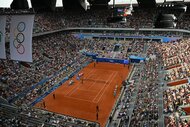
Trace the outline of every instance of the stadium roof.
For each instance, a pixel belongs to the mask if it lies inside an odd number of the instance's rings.
[[[116,4],[129,4],[131,0],[115,0]],[[165,1],[163,0],[156,0],[157,3],[163,3]],[[137,0],[132,0],[132,3],[137,4]],[[165,0],[168,1],[184,1],[182,0]],[[110,0],[109,4],[112,4],[113,2],[113,0]],[[190,0],[183,0],[186,2],[190,2]]]
[[[0,0],[0,7],[10,7],[10,5],[13,0]],[[130,0],[115,0],[115,3],[118,4],[129,4],[130,2]],[[56,6],[58,7],[63,6],[62,4],[62,0],[57,0]],[[163,0],[156,0],[157,3],[162,3],[165,1]],[[137,0],[132,0],[132,3],[137,4]],[[32,1],[28,0],[29,6],[30,8],[31,6],[31,2]],[[165,0],[168,1],[184,1],[182,0]],[[113,4],[113,0],[110,0],[109,4],[111,4],[109,5]],[[183,0],[186,2],[190,2],[190,0]]]

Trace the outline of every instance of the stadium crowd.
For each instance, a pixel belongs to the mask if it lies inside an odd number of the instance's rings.
[[[71,34],[65,34],[60,33],[56,34],[52,34],[33,38],[33,63],[25,63],[16,61],[4,60],[0,60],[0,79],[1,83],[0,96],[10,101],[19,106],[23,106],[23,104],[29,105],[37,98],[48,91],[62,80],[63,78],[68,76],[82,66],[85,62],[91,62],[91,59],[83,55],[83,51],[97,53],[100,57],[124,59],[128,57],[128,52],[140,55],[145,52],[147,44],[148,45],[147,56],[155,54],[157,58],[144,63],[143,71],[141,74],[141,86],[138,90],[137,101],[135,104],[131,119],[130,126],[134,127],[137,126],[158,126],[158,100],[157,100],[159,92],[158,90],[159,86],[157,81],[158,77],[158,69],[159,65],[163,65],[166,70],[165,81],[170,82],[183,79],[190,77],[190,39],[182,39],[177,42],[163,43],[158,43],[152,42],[152,44],[145,41],[111,41],[108,39],[79,39]],[[136,9],[132,17],[127,17],[128,22],[125,24],[116,23],[108,24],[106,20],[111,13],[109,10],[104,11],[70,12],[37,14],[35,17],[34,33],[38,33],[61,29],[68,27],[125,27],[142,28],[153,27],[153,18],[155,11],[149,13],[145,10],[143,11]],[[164,91],[164,113],[170,115],[165,117],[165,125],[169,127],[178,126],[182,126],[186,127],[190,126],[190,121],[188,120],[181,119],[181,116],[185,116],[187,114],[179,107],[181,106],[190,104],[190,88],[188,83],[181,86],[173,88],[169,88]],[[77,124],[82,124],[82,126],[95,126],[95,124],[69,117],[34,109],[30,109],[26,107],[21,109],[20,114],[28,117],[41,118],[46,118],[45,122],[52,125],[69,126],[73,126]],[[122,104],[122,109],[119,113],[118,118],[128,122],[129,118],[127,114],[131,97],[134,87],[132,83],[125,91],[125,97],[120,104]],[[23,120],[24,119],[14,117],[10,119],[1,118],[0,120],[5,121],[2,125],[9,126],[25,126]],[[183,20],[178,24],[177,28],[190,29],[189,23],[190,19],[190,15],[186,15]],[[47,80],[33,89],[28,89],[46,78]],[[67,69],[60,71],[60,69],[66,67]],[[9,23],[7,26],[7,32],[10,26]],[[119,44],[119,48],[115,48],[117,44]],[[0,114],[5,114],[2,110]],[[135,22],[140,20],[142,22]]]
[[[154,126],[154,127],[158,126],[158,99],[159,89],[159,85],[157,81],[158,77],[158,63],[156,63],[160,60],[150,60],[144,64],[143,70],[141,73],[141,77],[140,84],[137,96],[137,100],[134,107],[133,113],[131,119],[130,125],[131,127],[146,126]]]
[[[176,87],[178,88],[175,88],[171,89],[173,88],[167,89],[164,93],[164,112],[167,113],[172,113],[180,110],[177,109],[182,105],[186,105],[190,104],[190,97],[188,95],[190,92],[190,88],[189,84],[185,84],[181,86]],[[181,112],[180,114],[182,115],[185,115],[186,113],[182,111]]]
[[[190,52],[189,48],[190,40],[188,39],[181,39],[176,42],[164,44],[163,42],[161,48],[158,49],[162,55],[164,64],[165,72],[166,70],[165,80],[168,82],[173,82],[177,80],[179,81],[182,80],[187,79],[189,76],[190,71],[189,64],[189,52]],[[187,83],[180,84],[176,86],[171,86],[164,91],[164,113],[166,114],[165,119],[165,125],[171,127],[176,126],[189,127],[190,123],[189,119],[183,118],[181,117],[187,115],[187,113],[183,110],[181,106],[189,105],[190,103],[190,99],[189,97],[190,89],[188,81]]]
[[[35,16],[33,33],[39,33],[51,31],[56,30],[58,30],[69,27],[103,27],[124,28],[152,28],[154,27],[154,23],[157,12],[156,8],[151,10],[149,9],[142,9],[135,7],[134,6],[134,11],[132,15],[133,16],[127,16],[126,18],[127,22],[125,23],[108,23],[107,20],[108,17],[113,16],[112,10],[110,9],[98,10],[99,9],[83,11],[83,10],[78,11],[74,10],[72,12],[68,11],[65,10],[52,12],[38,13]],[[190,14],[189,16],[188,11],[187,9],[187,13],[184,14],[182,18],[178,21],[177,26],[176,28],[181,29],[185,29],[189,30],[190,28],[189,22],[190,20]],[[32,8],[31,10],[15,11],[7,8],[8,9],[2,9],[1,8],[0,13],[7,14],[8,16],[8,21],[10,21],[10,14],[14,13],[18,14],[23,13],[33,13],[33,12]],[[10,23],[7,23],[7,26],[6,31],[8,32],[10,28]]]
[[[36,26],[34,31],[35,33],[44,32],[51,30],[57,30],[61,28],[70,27],[104,27],[123,28],[153,28],[154,26],[154,22],[156,15],[157,11],[153,9],[154,10],[144,9],[134,8],[134,10],[133,15],[126,18],[127,22],[125,23],[107,23],[107,18],[113,15],[111,10],[108,9],[104,10],[97,10],[79,11],[75,11],[69,12],[67,11],[50,13],[40,14],[40,13],[36,15],[35,20],[35,26]],[[189,24],[190,19],[190,15],[187,13],[181,18],[177,24],[177,28],[180,29],[185,29],[189,30],[190,28]],[[44,15],[49,19],[44,21]]]
[[[151,11],[148,9],[141,9],[134,7],[134,11],[132,15],[133,16],[129,16],[126,18],[127,22],[125,23],[108,23],[107,20],[108,17],[113,16],[112,10],[111,9],[97,10],[78,11],[74,10],[72,12],[64,10],[63,11],[39,13],[38,12],[35,16],[33,33],[38,33],[50,31],[57,30],[64,28],[71,27],[103,27],[124,28],[153,28],[154,26],[154,18],[156,17],[156,13],[157,13],[156,9],[152,9]],[[182,17],[184,18],[178,21],[180,22],[177,24],[177,28],[184,29],[190,29],[189,23],[190,19],[190,15],[186,14]],[[0,13],[6,14],[8,15],[13,14],[30,13],[34,13],[34,10],[30,9],[31,10],[25,10],[15,11],[12,9],[7,8],[5,9],[0,9]],[[7,27],[7,33],[9,30],[10,23]],[[10,16],[8,16],[8,21],[10,21]],[[136,22],[139,21],[141,22]]]
[[[28,63],[15,61],[5,60],[1,60],[0,69],[2,73],[0,80],[4,85],[2,85],[0,91],[1,91],[0,96],[12,103],[16,104],[18,106],[30,106],[32,102],[33,102],[39,97],[59,83],[63,78],[68,76],[72,73],[79,68],[86,62],[90,62],[92,59],[83,55],[83,52],[79,52],[81,51],[92,52],[100,54],[99,57],[107,57],[114,58],[114,50],[116,54],[115,57],[118,57],[120,53],[123,56],[118,58],[126,58],[127,52],[127,48],[130,42],[126,41],[111,41],[109,44],[107,39],[84,39],[82,40],[77,38],[71,34],[64,34],[60,33],[56,34],[48,35],[40,37],[35,37],[33,40],[33,63]],[[119,44],[119,47],[115,48],[116,44]],[[61,71],[59,70],[65,67],[67,68]],[[44,80],[46,81],[39,84],[38,83]],[[130,44],[131,47],[136,47],[132,45],[134,44]],[[15,118],[12,119],[15,121]],[[18,118],[16,121],[18,122]]]
[[[189,39],[181,39],[176,42],[166,43],[155,43],[154,45],[157,49],[157,53],[161,54],[162,63],[161,61],[160,63],[163,67],[164,68],[166,73],[164,78],[165,78],[166,83],[171,82],[178,80],[188,79],[189,75],[189,67],[188,69],[189,63],[189,43],[190,43]],[[190,104],[189,99],[189,83],[186,83],[179,86],[167,87],[163,94],[164,109],[163,109],[165,116],[165,126],[171,127],[180,126],[186,127],[190,125],[190,122],[188,118],[183,118],[180,116],[185,116],[187,115],[182,109],[180,106],[188,105]],[[173,78],[168,78],[168,77],[172,77]],[[176,70],[178,71],[173,71]]]
[[[4,83],[8,84],[9,87],[2,89],[1,96],[2,96],[7,99],[11,96],[18,96],[16,95],[27,88],[25,87],[30,87],[35,84],[39,82],[43,79],[49,77],[55,73],[61,68],[81,58],[81,54],[79,54],[71,48],[69,43],[63,43],[66,41],[63,39],[67,39],[67,37],[63,37],[62,39],[62,35],[52,35],[54,36],[47,37],[43,37],[40,39],[34,39],[33,44],[33,53],[33,63],[28,63],[25,65],[16,61],[17,62],[13,61],[11,62],[8,60],[2,60],[1,62],[3,72],[1,78],[2,79]],[[42,42],[46,43],[45,45],[41,43]],[[49,68],[48,70],[45,68]],[[53,50],[56,49],[58,50]],[[28,85],[23,85],[26,84]]]
[[[179,78],[182,80],[189,77],[189,68],[187,68],[189,65],[189,47],[190,39],[182,39],[178,42],[164,43],[150,42],[144,45],[149,47],[146,53],[149,58],[145,64],[143,68],[142,76],[138,79],[141,79],[139,91],[137,95],[137,100],[134,107],[133,113],[131,118],[130,125],[134,127],[137,126],[158,126],[158,119],[159,117],[158,112],[159,87],[162,87],[158,84],[160,79],[158,79],[159,66],[167,71],[175,69],[180,67],[175,65],[180,65],[181,71],[177,72],[180,74],[183,73],[184,77]],[[163,99],[164,107],[163,111],[165,120],[165,126],[170,127],[175,127],[177,126],[186,127],[190,126],[190,121],[188,117],[186,118],[187,114],[180,106],[186,106],[190,105],[190,90],[189,83],[186,83],[178,86],[168,87],[166,85],[166,89],[163,93]],[[119,102],[119,106],[116,108],[121,107],[121,109],[118,114],[116,118],[122,119],[120,125],[127,125],[128,121],[130,120],[129,115],[129,109],[131,105],[130,102],[131,98],[135,98],[131,96],[131,88],[134,91],[133,87],[129,88],[125,90],[128,91],[128,94],[124,94],[124,99]],[[174,81],[177,79],[172,79],[165,81],[168,82]],[[140,47],[141,51],[143,51],[144,47]],[[173,62],[172,59],[174,59],[179,62]],[[155,55],[155,58],[151,57],[151,56]],[[124,105],[123,102],[127,102]],[[168,76],[168,73],[165,74]]]
[[[29,90],[32,86],[45,79],[49,79],[44,83],[39,85],[20,100],[15,102],[18,104],[22,104],[24,99],[26,104],[27,104],[37,97],[38,95],[43,93],[42,88],[45,92],[58,82],[57,79],[61,79],[65,76],[67,76],[87,61],[90,61],[90,59],[82,55],[83,51],[97,53],[99,54],[98,57],[114,58],[127,59],[127,48],[130,46],[131,52],[135,52],[139,53],[143,51],[142,48],[138,48],[138,44],[143,48],[143,44],[135,43],[130,43],[126,41],[112,41],[111,40],[109,44],[107,39],[86,39],[82,40],[77,38],[70,34],[65,35],[60,33],[60,34],[49,35],[45,37],[40,37],[34,38],[33,43],[33,63],[26,63],[15,61],[1,60],[1,68],[2,74],[0,78],[1,81],[8,85],[8,87],[3,87],[1,90],[1,96],[8,100],[10,100],[18,96],[23,92]],[[58,71],[62,68],[69,65],[70,65],[67,70],[62,72],[56,76],[52,77]],[[120,47],[115,48],[117,44]],[[118,50],[115,53],[114,50]],[[40,42],[44,42],[43,44]]]
[[[158,96],[159,86],[157,81],[158,77],[158,66],[161,61],[155,58],[151,57],[150,58],[145,64],[137,65],[135,65],[135,68],[134,73],[131,78],[128,85],[124,87],[124,94],[119,101],[117,107],[116,105],[116,109],[119,111],[116,115],[117,119],[121,120],[119,124],[120,127],[127,126],[135,127],[135,126],[139,127],[140,126],[154,126],[154,127],[158,126]],[[149,56],[154,55],[152,54],[157,55],[157,58],[160,58],[159,53],[156,53],[153,44],[154,46],[156,42],[149,43],[149,41],[133,41],[131,46],[129,46],[130,52],[133,52],[139,55],[146,54]],[[152,47],[150,48],[147,47]]]
[[[11,113],[7,110],[1,110],[0,115],[5,117],[1,117],[0,121],[2,126],[10,127],[14,126],[15,127],[53,127],[90,127],[98,127],[99,125],[94,122],[87,121],[72,117],[53,113],[43,110],[36,109],[22,106],[23,107],[21,107],[15,111],[16,115],[12,113]],[[12,116],[7,117],[7,113],[12,114]],[[3,109],[2,107],[1,109]],[[31,122],[32,121],[34,122]]]
[[[84,39],[82,40],[77,38],[71,34],[60,34],[49,35],[45,37],[38,37],[34,39],[34,53],[33,55],[34,59],[34,63],[22,64],[18,62],[11,62],[7,60],[1,60],[1,73],[2,71],[1,80],[3,83],[8,84],[8,86],[1,88],[1,96],[9,100],[11,94],[13,98],[17,96],[26,89],[30,86],[31,87],[40,81],[45,78],[50,78],[41,85],[39,85],[29,92],[24,96],[16,99],[15,104],[20,106],[24,104],[30,105],[35,99],[50,89],[62,79],[70,74],[87,61],[91,61],[91,59],[84,56],[79,52],[84,50],[87,52],[92,52],[100,54],[100,57],[109,57],[114,58],[112,53],[116,44],[120,44],[119,51],[124,53],[124,56],[128,56],[126,50],[130,52],[134,52],[137,54],[142,54],[146,48],[146,46],[151,47],[155,47],[158,51],[153,48],[148,48],[147,53],[147,57],[154,53],[157,57],[160,53],[163,57],[163,63],[164,67],[173,66],[177,64],[181,64],[180,68],[185,69],[184,63],[189,65],[188,61],[189,47],[189,40],[187,39],[182,40],[183,43],[174,43],[176,44],[168,43],[148,43],[145,41],[138,42],[140,41],[131,42],[125,41],[112,41],[111,40],[109,44],[107,39]],[[158,76],[158,64],[162,63],[159,58],[158,62],[155,60],[151,60],[145,63],[144,67],[145,69],[142,74],[142,79],[141,83],[143,87],[139,88],[136,105],[135,105],[131,119],[130,126],[138,126],[144,124],[149,124],[157,126],[158,114],[157,98],[158,94],[157,90],[159,86],[155,81]],[[164,113],[172,113],[178,111],[180,115],[185,115],[184,112],[178,109],[179,106],[182,105],[190,104],[190,99],[187,95],[190,89],[188,85],[183,86],[176,89],[169,89],[164,92]],[[119,112],[118,118],[122,118],[124,122],[125,121],[130,119],[126,115],[128,111],[130,99],[130,93],[134,90],[133,85],[127,89],[128,93],[123,101],[127,103],[123,105],[123,109]],[[179,62],[169,64],[168,60],[174,58]],[[56,74],[62,67],[67,67],[67,69]],[[179,71],[179,73],[183,73],[188,77],[189,72],[187,69],[186,73]],[[173,121],[172,117],[168,117],[166,121]],[[180,50],[179,55],[174,53]],[[187,54],[185,58],[183,57],[184,53]],[[41,42],[46,43],[43,46]],[[170,79],[168,81],[172,81],[175,79]],[[10,74],[13,77],[9,78]],[[48,70],[44,68],[51,68]],[[173,51],[173,57],[171,54]],[[30,79],[32,80],[25,80]]]

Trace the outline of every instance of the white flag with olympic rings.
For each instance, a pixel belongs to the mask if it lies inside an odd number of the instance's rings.
[[[5,35],[6,20],[6,15],[2,15],[1,17],[0,15],[0,59],[6,59],[5,44],[5,37],[6,33]]]
[[[14,60],[29,62],[32,62],[32,37],[33,27],[34,19],[34,15],[13,15],[11,18],[11,22],[10,39],[10,49],[11,59]]]

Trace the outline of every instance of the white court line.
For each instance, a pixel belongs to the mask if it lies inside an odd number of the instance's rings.
[[[90,103],[94,103],[92,101],[83,99],[73,97],[69,96],[66,96],[66,98],[69,98],[77,100],[85,101]]]
[[[115,72],[114,71],[115,74],[114,75],[109,84],[109,85],[107,85],[102,94],[99,98],[100,99],[96,102],[94,103],[98,103],[104,94],[104,93],[110,84],[115,77],[118,72],[115,73]]]
[[[99,69],[105,72],[105,70],[106,70],[106,73],[119,72],[116,70],[108,70],[104,69]]]
[[[70,91],[68,91],[70,92],[66,94],[66,96],[70,96],[82,85],[84,84],[80,83],[79,85]],[[94,73],[94,69],[93,69],[89,72],[87,77],[92,76],[90,75],[93,70]]]
[[[101,68],[96,70],[100,70],[105,71],[105,68],[104,70],[103,68],[102,70]],[[110,71],[111,71],[111,72],[116,70],[107,70],[106,71]]]
[[[82,89],[78,89],[78,90],[90,92],[98,92],[94,90],[88,90]]]
[[[94,101],[98,96],[102,90],[103,90],[106,85],[106,83],[104,83],[104,85],[101,89],[93,100],[94,103]],[[111,76],[115,73],[112,72],[112,73],[109,78],[110,79],[110,77],[113,77]],[[109,82],[109,84],[110,84],[110,83]],[[108,80],[108,81],[109,81],[109,80]]]

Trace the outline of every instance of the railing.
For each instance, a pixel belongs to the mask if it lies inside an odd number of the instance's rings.
[[[7,104],[8,104],[8,101],[2,97],[0,97],[0,103]]]
[[[57,125],[53,123],[46,121],[45,120],[46,116],[44,115],[41,116],[43,117],[37,117],[37,118],[33,116],[28,116],[27,113],[21,112],[20,112],[18,107],[5,104],[0,103],[0,110],[3,111],[4,115],[5,118],[9,118],[11,119],[15,117],[15,118],[20,119],[21,119],[21,121],[29,125],[34,126],[36,125],[41,126],[43,124],[45,125],[43,126],[52,127],[56,127]],[[97,126],[95,127],[100,127],[99,123],[91,121],[89,121],[82,119],[76,118],[71,116],[67,116],[65,117],[72,118],[79,120],[83,122],[87,122],[93,124],[93,123]],[[63,124],[67,126],[84,127],[84,125],[77,124],[77,125],[71,121],[68,121]],[[54,113],[43,110],[40,109],[41,112],[46,113],[44,112],[52,114]],[[61,117],[64,116],[63,119],[65,116],[66,115],[56,114]],[[38,110],[36,107],[35,110]],[[2,115],[1,113],[0,115]],[[53,121],[53,118],[52,119]]]
[[[91,33],[93,30],[93,33],[98,33],[103,31],[117,33],[132,32],[136,33],[137,31],[140,32],[145,33],[149,32],[151,35],[151,33],[154,34],[158,33],[159,34],[164,32],[168,33],[169,32],[174,34],[178,33],[179,35],[183,34],[181,35],[186,35],[190,36],[190,32],[189,30],[179,29],[162,29],[146,28],[141,28],[137,29],[133,28],[102,28],[104,27],[100,28],[90,27],[91,28],[85,27],[71,27],[69,28],[65,28],[58,30],[56,30],[48,32],[39,33],[33,34],[33,38],[34,37],[50,34],[59,32],[74,31],[82,32],[83,31]]]

